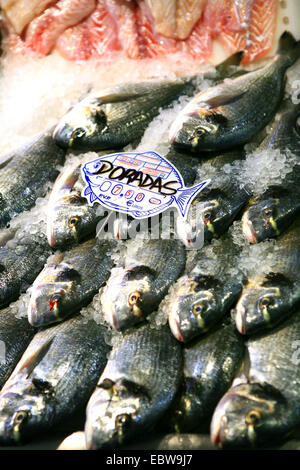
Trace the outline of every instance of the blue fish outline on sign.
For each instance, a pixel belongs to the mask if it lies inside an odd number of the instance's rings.
[[[156,152],[152,151],[146,152],[124,152],[105,155],[85,163],[81,167],[82,176],[86,185],[82,191],[82,196],[86,198],[91,206],[96,202],[108,209],[131,215],[135,219],[147,218],[160,213],[171,207],[176,207],[183,219],[186,219],[191,202],[211,181],[207,180],[188,188],[184,186],[183,178],[174,165]]]

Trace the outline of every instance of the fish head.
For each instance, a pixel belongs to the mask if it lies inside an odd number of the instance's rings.
[[[80,274],[74,269],[62,265],[55,269],[51,270],[51,266],[49,266],[42,272],[33,285],[32,292],[28,308],[28,319],[31,325],[38,327],[61,321],[71,314],[79,301],[79,297],[78,286],[80,282]]]
[[[292,284],[287,278],[280,274],[270,273],[262,282],[251,285],[246,285],[236,306],[235,320],[238,331],[242,334],[253,334],[262,329],[271,327],[284,319],[284,315],[292,308],[291,298]]]
[[[108,378],[101,379],[101,381],[98,385],[87,406],[87,418],[85,428],[86,443],[88,449],[97,449],[114,448],[121,445],[136,433],[136,429],[141,419],[141,410],[146,410],[149,408],[150,398],[148,392],[145,387],[136,383],[123,379],[114,382]]]
[[[185,114],[183,118],[177,118],[171,127],[169,139],[171,144],[176,148],[195,152],[215,150],[222,147],[222,138],[226,131],[224,127],[226,120],[219,112],[214,113],[207,109],[203,108],[203,109],[192,111]],[[219,140],[220,140],[220,144],[218,145]]]
[[[53,134],[53,138],[56,144],[65,149],[71,148],[77,150],[94,149],[109,148],[105,146],[105,133],[107,129],[107,120],[105,112],[105,104],[104,106],[96,99],[86,99],[73,107],[61,120],[56,127]],[[104,137],[103,142],[103,146],[98,147],[102,136]]]
[[[53,210],[51,216],[48,220],[47,229],[47,234],[49,245],[53,248],[79,243],[90,233],[95,230],[96,218],[95,210],[92,209],[88,206],[86,198],[82,197],[78,194],[74,194],[63,198],[56,206]]]
[[[211,425],[211,437],[214,444],[225,449],[249,449],[263,446],[269,444],[273,445],[277,441],[281,441],[284,435],[288,433],[288,421],[290,416],[285,398],[280,392],[270,385],[266,384],[249,383],[236,386],[229,390],[219,403],[214,413]]]
[[[172,333],[178,340],[186,342],[199,335],[204,333],[209,330],[212,325],[218,320],[222,307],[220,299],[221,295],[222,287],[216,279],[211,276],[205,275],[199,275],[192,277],[185,277],[178,283],[169,314],[169,323]]]
[[[188,218],[188,220],[194,228],[193,231],[196,232],[202,230],[204,225],[204,239],[209,240],[222,234],[226,228],[230,225],[232,219],[241,207],[243,203],[242,203],[241,199],[238,204],[234,204],[231,200],[231,194],[227,195],[224,191],[212,187],[204,189],[202,193],[193,200]]]
[[[125,270],[116,268],[102,296],[102,304],[105,317],[109,323],[117,330],[121,330],[134,325],[144,320],[145,316],[152,312],[155,308],[155,295],[156,291],[155,286],[155,272],[147,266],[140,266]]]
[[[242,219],[242,226],[244,234],[250,243],[256,244],[268,238],[276,237],[281,233],[291,220],[294,212],[293,207],[293,202],[291,197],[280,196],[280,199],[272,197],[259,201],[259,200],[250,205],[248,209],[244,213]]]
[[[3,445],[18,445],[28,440],[32,435],[36,434],[36,430],[38,430],[41,423],[41,419],[45,409],[45,397],[43,394],[37,393],[33,382],[22,394],[9,391],[5,392],[3,390],[0,402],[0,443]]]

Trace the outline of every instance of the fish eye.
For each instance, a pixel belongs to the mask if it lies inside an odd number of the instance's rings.
[[[195,304],[192,309],[193,314],[195,315],[199,315],[201,313],[202,309],[202,308],[201,304]]]
[[[129,305],[135,305],[140,297],[141,296],[140,292],[136,291],[134,292],[129,295],[129,300],[128,298]]]
[[[115,423],[116,427],[124,427],[129,425],[131,421],[131,415],[127,414],[123,413],[125,414],[118,415],[115,420]]]
[[[26,420],[30,416],[30,412],[26,410],[20,410],[15,413],[13,420],[14,424],[20,424]]]
[[[86,132],[83,128],[79,128],[75,129],[72,133],[71,137],[72,139],[76,138],[80,138],[84,136]]]
[[[257,424],[260,421],[261,417],[261,412],[258,410],[254,410],[256,409],[249,411],[246,416],[245,420],[246,424],[253,425]]]
[[[270,303],[270,299],[267,297],[263,297],[260,301],[259,306],[260,304],[260,308],[263,308],[269,305]]]
[[[56,293],[52,295],[49,301],[49,306],[51,311],[58,302],[59,302],[61,298],[61,294],[57,293]]]
[[[76,216],[71,217],[68,221],[68,223],[69,227],[73,228],[74,227],[80,222],[80,217]]]
[[[273,214],[273,208],[268,208],[264,210],[264,213],[267,218],[270,218]]]
[[[202,128],[199,128],[195,130],[195,135],[199,137],[203,135],[205,132],[206,131]]]

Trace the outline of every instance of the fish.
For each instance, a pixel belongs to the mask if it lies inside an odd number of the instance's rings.
[[[47,259],[53,253],[47,242],[45,220],[40,207],[36,206],[29,211],[19,215],[13,219],[10,229],[3,229],[0,232],[0,308],[6,307],[11,302],[19,297],[20,293],[25,291],[30,286],[42,269]]]
[[[278,120],[271,134],[265,138],[257,150],[258,152],[266,150],[279,149],[286,157],[285,168],[286,176],[281,175],[279,183],[271,182],[262,194],[258,194],[250,200],[248,205],[242,216],[243,228],[243,232],[247,240],[251,243],[258,243],[268,238],[277,237],[292,223],[300,208],[300,193],[298,188],[298,184],[300,173],[298,158],[300,157],[300,134],[298,121],[300,116],[300,106],[287,102],[278,116]]]
[[[22,300],[16,304],[18,305],[12,304],[6,308],[0,310],[0,391],[6,382],[16,366],[25,350],[33,337],[36,331],[28,322],[26,318],[21,317],[24,313],[22,306],[24,305]],[[24,302],[25,300],[25,296],[23,296]]]
[[[168,295],[164,300],[163,310],[167,312],[170,329],[177,340],[184,342],[188,342],[212,329],[229,310],[234,303],[238,299],[243,287],[244,275],[237,265],[241,249],[233,241],[231,236],[225,236],[211,244],[207,244],[200,250],[195,251],[187,264],[185,272],[172,287]]]
[[[176,207],[181,215],[185,218],[192,200],[195,196],[209,184],[210,180],[205,180],[189,189],[184,186],[182,177],[174,165],[156,152],[150,151],[146,152],[126,152],[103,156],[84,164],[82,168],[82,173],[86,185],[81,194],[88,198],[90,206],[96,201],[106,208],[131,215],[135,218],[140,219],[159,214],[172,206]]]
[[[36,136],[32,141],[2,157],[0,165],[1,170],[0,179],[0,228],[5,226],[14,216],[33,207],[37,198],[45,196],[50,182],[53,182],[59,174],[58,166],[63,164],[65,157],[65,151],[57,146],[52,139],[52,134],[53,128]]]
[[[300,45],[289,32],[284,32],[280,38],[278,52],[271,61],[263,67],[231,80],[227,80],[196,95],[177,116],[170,128],[170,142],[175,146],[200,154],[204,151],[215,151],[227,149],[247,143],[271,121],[283,97],[285,82],[285,72],[298,58],[300,54]]]
[[[228,389],[241,365],[244,354],[244,343],[242,338],[236,330],[234,325],[227,321],[214,331],[195,341],[185,346],[183,350],[184,365],[183,370],[184,377],[179,394],[163,421],[167,426],[169,432],[188,433],[200,428],[204,428],[211,416],[217,404]]]
[[[234,316],[237,328],[241,334],[250,335],[272,328],[293,313],[293,311],[300,299],[300,280],[298,267],[300,252],[300,240],[299,217],[290,227],[290,228],[279,237],[273,247],[270,243],[266,241],[266,249],[256,254],[256,266],[247,276],[247,281],[244,286],[234,312]],[[272,258],[271,261],[266,259],[266,252]]]
[[[106,366],[88,403],[86,415],[85,433],[87,449],[113,449],[133,440],[141,434],[152,429],[171,404],[179,387],[182,371],[182,355],[180,345],[172,336],[166,325],[158,329],[146,324],[124,334],[118,334],[113,341],[113,346]]]
[[[299,402],[300,379],[299,372],[299,346],[300,324],[299,308],[297,313],[276,329],[249,339],[246,346],[246,352],[244,366],[238,374],[232,386],[222,398],[216,407],[211,424],[211,438],[214,444],[225,449],[247,449],[273,447],[282,443],[289,438],[293,432],[300,425]]]
[[[240,212],[246,205],[250,199],[252,194],[252,190],[248,184],[240,188],[239,180],[245,155],[243,149],[237,149],[237,150],[215,155],[211,158],[206,158],[198,169],[198,178],[210,180],[210,184],[201,191],[193,200],[186,220],[177,219],[177,230],[179,238],[188,248],[193,244],[194,239],[200,237],[200,232],[204,231],[204,240],[209,241],[222,235],[238,216]]]
[[[114,263],[111,256],[114,246],[113,242],[105,240],[91,239],[65,252],[54,254],[47,262],[44,268],[35,280],[32,286],[32,291],[28,309],[28,320],[31,325],[38,327],[61,321],[77,311],[83,306],[88,304],[109,276]]]
[[[195,77],[188,78],[162,79],[136,83],[127,83],[89,95],[73,107],[60,121],[54,130],[53,137],[56,144],[65,149],[69,148],[81,150],[99,150],[122,147],[141,138],[148,124],[159,112],[160,108],[166,106],[181,95],[189,93],[194,87],[192,82]]]
[[[93,320],[87,321],[83,316],[79,315],[65,322],[40,331],[35,335],[10,377],[0,392],[0,445],[15,445],[30,441],[35,437],[48,432],[56,425],[70,420],[75,412],[84,408],[107,361],[107,355],[110,348],[105,341],[106,328],[102,325],[97,325]]]
[[[90,156],[70,166],[61,172],[56,181],[51,192],[48,206],[47,227],[47,234],[49,245],[53,248],[64,247],[80,243],[89,236],[95,235],[96,227],[101,218],[96,203],[93,207],[89,205],[86,198],[81,195],[85,185],[81,172],[81,166],[84,161],[88,161],[94,158]],[[95,153],[94,157],[98,156]]]
[[[172,239],[147,239],[139,241],[134,239],[125,242],[125,246],[119,261],[113,269],[101,295],[101,300],[104,316],[107,323],[117,330],[123,330],[143,321],[145,317],[154,311],[167,292],[172,283],[178,278],[184,269],[186,257],[185,248],[179,241]]]

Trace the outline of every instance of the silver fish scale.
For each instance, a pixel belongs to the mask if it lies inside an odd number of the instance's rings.
[[[158,402],[163,402],[170,403],[173,396],[178,387],[181,374],[181,349],[179,344],[172,336],[168,327],[165,326],[159,329],[151,328],[148,324],[140,327],[131,332],[124,334],[120,334],[115,338],[108,362],[99,382],[103,382],[103,379],[108,378],[114,381],[124,378],[144,387],[145,387],[150,397],[153,406]]]
[[[258,338],[254,338],[248,341],[248,347],[250,362],[249,371],[247,375],[251,383],[267,383],[272,385],[282,393],[291,403],[300,401],[300,370],[299,365],[294,361],[297,360],[296,353],[299,346],[295,347],[295,342],[300,340],[300,317],[299,312],[282,326]]]
[[[0,226],[2,226],[16,214],[24,211],[33,206],[37,198],[45,195],[49,183],[55,179],[59,172],[57,167],[63,163],[65,152],[53,143],[50,130],[40,135],[32,142],[7,155],[7,164],[1,169],[0,182],[0,207],[1,211],[0,218]]]

